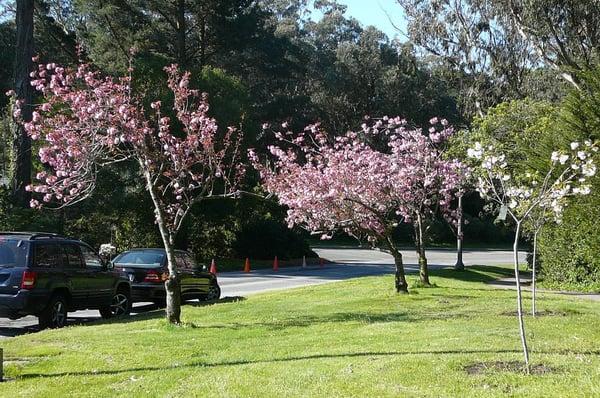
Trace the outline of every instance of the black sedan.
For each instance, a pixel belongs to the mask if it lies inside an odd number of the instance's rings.
[[[167,257],[164,249],[153,248],[133,249],[122,253],[115,257],[112,262],[115,268],[124,272],[130,277],[132,301],[137,302],[153,302],[160,307],[164,307],[166,298],[164,282],[168,276]],[[175,254],[177,267],[180,277],[182,301],[196,299],[209,301],[219,299],[221,292],[215,275],[207,271],[206,267],[197,264],[188,252],[176,250]]]

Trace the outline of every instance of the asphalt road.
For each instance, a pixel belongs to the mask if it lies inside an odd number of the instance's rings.
[[[364,276],[386,274],[392,273],[394,269],[392,256],[382,252],[365,249],[357,249],[353,248],[343,249],[338,248],[332,249],[323,248],[314,250],[322,257],[335,263],[327,264],[322,268],[313,266],[304,269],[300,267],[281,268],[278,273],[270,270],[256,270],[248,274],[239,272],[222,273],[218,275],[223,297],[245,296],[266,291],[279,290],[338,281]],[[504,264],[512,262],[512,252],[500,250],[465,250],[463,260],[466,265],[493,265]],[[37,318],[31,316],[12,321],[0,317],[0,338],[14,336],[37,331]],[[437,268],[454,265],[456,259],[455,252],[448,250],[428,250],[428,261],[431,268]],[[99,319],[99,311],[78,311],[69,314],[69,324],[80,324]],[[418,270],[417,259],[415,251],[402,251],[404,259],[406,271],[410,273]],[[156,309],[152,304],[144,303],[138,303],[133,307],[132,316]],[[519,261],[525,261],[525,253],[521,252]]]

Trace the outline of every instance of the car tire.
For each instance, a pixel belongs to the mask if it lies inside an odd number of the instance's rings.
[[[122,317],[126,316],[130,314],[132,304],[131,301],[131,295],[127,290],[123,289],[119,289],[113,296],[111,300],[111,304],[108,306],[100,308],[99,311],[102,318],[107,319],[117,317]]]
[[[48,305],[38,316],[39,325],[40,329],[53,328],[60,328],[65,326],[67,322],[68,311],[67,310],[67,300],[63,295],[55,294],[50,300]]]
[[[221,290],[218,284],[216,283],[211,283],[209,289],[209,291],[207,295],[203,297],[204,301],[215,301],[219,299],[221,295]]]

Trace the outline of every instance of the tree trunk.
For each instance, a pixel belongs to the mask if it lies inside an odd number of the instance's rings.
[[[199,64],[200,69],[203,69],[207,62],[206,57],[207,40],[206,29],[207,31],[206,21],[204,17],[201,18],[200,29],[200,66]]]
[[[180,68],[184,71],[187,67],[187,62],[186,35],[185,5],[185,0],[178,0],[177,11],[177,30],[176,35],[177,39],[177,62]]]
[[[430,286],[429,276],[428,271],[428,265],[425,250],[423,232],[423,224],[421,214],[417,215],[416,242],[419,266],[419,273],[421,285]]]
[[[523,316],[522,295],[519,272],[518,255],[518,242],[520,231],[521,226],[521,222],[519,221],[516,226],[515,237],[513,248],[514,270],[516,282],[517,298],[517,312],[519,324],[519,328],[523,351],[526,369],[528,375],[530,370],[529,365],[529,356],[525,332]]]
[[[536,270],[537,248],[537,239],[539,231],[537,229],[534,233],[533,247],[532,264],[532,316],[535,317],[536,315]]]
[[[30,73],[33,69],[32,61],[34,41],[33,37],[34,23],[33,17],[34,11],[34,0],[16,0],[16,37],[14,77],[16,99],[21,102],[21,119],[25,122],[30,122],[32,117],[33,89],[30,83]],[[15,204],[22,207],[28,207],[31,196],[25,189],[31,182],[32,161],[31,154],[31,140],[22,123],[17,123],[13,138],[13,158],[12,191]]]
[[[408,293],[408,285],[406,280],[402,257],[401,253],[398,251],[393,254],[395,263],[395,288],[398,293],[404,293],[402,294]]]
[[[172,324],[180,324],[181,322],[180,315],[181,317],[181,288],[179,275],[177,271],[174,249],[173,238],[169,238],[169,242],[164,244],[167,256],[169,275],[165,282],[166,300],[166,319]]]
[[[457,237],[457,261],[454,267],[455,270],[462,271],[465,267],[463,261],[463,218],[462,199],[462,195],[458,195],[458,214]]]
[[[398,293],[408,293],[408,285],[406,280],[403,262],[402,254],[398,249],[393,241],[392,237],[388,235],[385,238],[386,243],[391,254],[393,255],[395,263],[395,288]]]
[[[180,324],[181,308],[181,296],[180,281],[175,258],[174,247],[174,236],[167,228],[162,208],[156,191],[152,183],[152,178],[149,172],[144,172],[147,183],[147,187],[155,207],[155,212],[159,229],[167,257],[167,263],[169,275],[165,282],[166,298],[166,317],[169,323],[174,324]],[[143,163],[140,159],[140,164],[143,169]]]

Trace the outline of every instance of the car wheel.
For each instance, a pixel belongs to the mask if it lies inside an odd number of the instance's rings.
[[[50,328],[60,328],[65,326],[67,322],[67,300],[61,295],[54,295],[51,299],[48,305],[42,312],[39,316],[39,325],[41,329]]]
[[[205,298],[206,301],[214,301],[219,299],[221,295],[221,291],[219,285],[216,283],[211,283],[210,288],[209,286],[209,291]]]
[[[116,317],[120,317],[125,316],[129,314],[131,310],[131,298],[129,292],[122,290],[118,290],[113,296],[110,306],[104,307],[100,309],[100,313],[102,317],[106,319]]]

